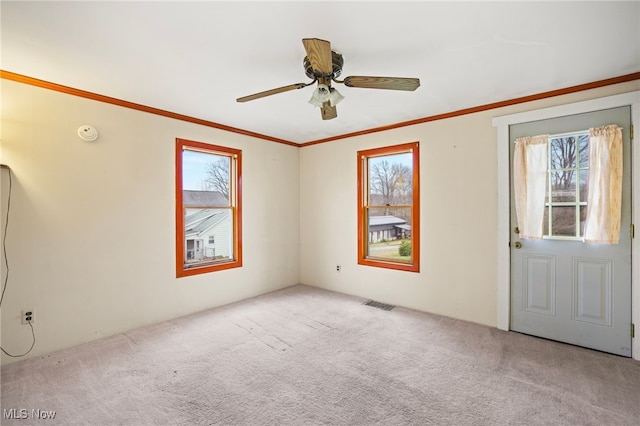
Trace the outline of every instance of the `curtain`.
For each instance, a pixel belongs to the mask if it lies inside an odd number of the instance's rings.
[[[621,215],[623,156],[622,131],[617,125],[608,125],[602,127],[590,129],[589,150],[589,174],[587,204],[587,213],[584,242],[617,244],[619,240]]]
[[[513,171],[515,206],[520,238],[527,239],[542,239],[543,233],[543,220],[545,205],[546,190],[548,177],[547,173],[548,151],[548,135],[522,137],[515,140],[515,145]]]

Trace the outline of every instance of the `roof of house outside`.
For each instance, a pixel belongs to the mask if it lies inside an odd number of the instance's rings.
[[[215,225],[228,217],[229,213],[229,209],[204,209],[185,217],[185,235],[187,236],[200,235]]]
[[[190,207],[225,206],[229,206],[229,201],[223,194],[217,191],[191,190],[183,190],[183,198],[182,202],[184,207]]]
[[[395,216],[370,216],[369,219],[369,226],[390,225],[397,225],[406,224],[407,222],[406,220],[399,218]]]

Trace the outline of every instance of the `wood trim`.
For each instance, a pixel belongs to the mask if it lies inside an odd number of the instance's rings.
[[[420,162],[419,147],[419,141],[404,144],[370,149],[357,152],[357,198],[358,264],[363,265],[403,271],[420,272],[420,185],[419,166]],[[404,263],[373,259],[366,256],[365,246],[368,242],[368,238],[365,239],[365,226],[366,222],[364,204],[367,179],[364,168],[365,158],[391,154],[412,151],[413,178],[412,183],[413,187],[412,212],[413,219],[411,233],[413,263]]]
[[[175,230],[175,249],[176,271],[176,277],[181,277],[184,270],[184,266],[183,262],[185,249],[184,248],[184,220],[182,180],[183,173],[182,164],[182,158],[183,144],[178,140],[176,140],[175,147],[175,221],[176,225]]]
[[[334,141],[347,138],[364,135],[435,121],[504,107],[564,95],[593,89],[640,79],[640,72],[634,73],[584,84],[569,87],[536,94],[464,109],[422,118],[379,127],[321,139],[300,144],[303,147]]]
[[[364,175],[364,159],[365,155],[361,152],[357,152],[357,204],[356,208],[357,212],[357,254],[358,264],[361,264],[362,260],[365,259],[365,253],[364,246],[366,242],[364,238],[365,226],[365,209],[363,208],[364,200],[364,190],[365,192],[364,184],[368,177]]]
[[[242,151],[237,149],[236,170],[235,182],[236,186],[235,207],[236,211],[233,216],[234,220],[235,236],[234,240],[236,252],[236,258],[235,267],[243,267],[243,229],[242,222],[243,224],[242,193]]]
[[[18,82],[81,97],[137,110],[218,129],[300,148],[317,144],[323,143],[400,128],[489,110],[578,92],[636,80],[640,80],[640,72],[633,73],[593,82],[507,100],[459,110],[398,123],[301,143],[297,143],[233,127],[147,106],[126,101],[33,78],[4,70],[0,70],[0,78]]]
[[[0,78],[26,84],[67,94],[136,110],[170,118],[243,135],[292,146],[299,147],[300,144],[282,139],[277,138],[217,123],[144,105],[131,102],[57,84],[18,74],[3,70],[0,70]]]
[[[242,240],[242,150],[182,139],[176,137],[175,161],[176,173],[175,179],[176,203],[175,209],[176,227],[176,253],[176,278],[241,267],[243,263]],[[233,229],[234,260],[185,269],[183,264],[185,256],[184,229],[184,218],[182,172],[182,155],[184,147],[189,147],[206,152],[220,152],[236,157],[235,170],[235,195],[231,205]]]

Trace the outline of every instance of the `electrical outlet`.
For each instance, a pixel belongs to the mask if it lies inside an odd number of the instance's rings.
[[[32,309],[24,309],[22,312],[22,324],[27,325],[30,323],[34,323],[35,321],[35,313],[34,309],[30,308]]]
[[[338,264],[336,266],[336,271],[339,272],[341,271],[341,266],[342,265]]]

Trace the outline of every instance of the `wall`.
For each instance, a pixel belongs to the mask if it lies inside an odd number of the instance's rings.
[[[497,174],[496,129],[490,124],[494,117],[640,89],[639,81],[332,142],[296,148],[105,104],[1,79],[2,96],[1,161],[13,170],[13,189],[7,241],[10,275],[1,314],[2,347],[13,353],[27,350],[32,340],[28,326],[20,325],[21,309],[35,308],[37,343],[30,357],[182,315],[240,300],[301,282],[310,285],[488,325],[497,325],[497,228]],[[205,275],[176,279],[174,261],[174,145],[176,137],[226,145],[243,150],[244,267]],[[413,141],[421,142],[422,259],[420,273],[400,272],[356,265],[356,151]],[[93,143],[82,142],[74,133],[81,123],[97,126],[101,137]],[[7,173],[0,172],[3,221],[6,213]],[[2,363],[14,361],[3,355]]]
[[[29,357],[111,335],[145,325],[244,299],[299,283],[298,233],[299,223],[299,148],[292,147],[85,99],[1,79],[2,97],[1,161],[12,168],[13,186],[7,244],[10,274],[1,312],[2,345],[8,352],[19,353],[29,348],[31,337],[29,326],[19,324],[22,308],[34,308],[37,343]],[[192,277],[175,279],[174,150],[176,137],[243,149],[244,267]],[[77,137],[76,130],[81,124],[92,124],[101,134],[96,142],[84,142]],[[6,215],[7,173],[2,170],[2,212]],[[13,361],[3,355],[2,363]]]
[[[310,285],[492,326],[497,326],[497,228],[506,224],[498,224],[496,129],[491,126],[493,117],[637,90],[640,86],[640,81],[626,83],[538,101],[346,139],[303,147],[300,159],[301,282]],[[357,265],[356,168],[356,154],[359,150],[404,143],[420,141],[421,205],[421,273],[412,273]],[[341,272],[336,272],[336,264],[342,265]]]

